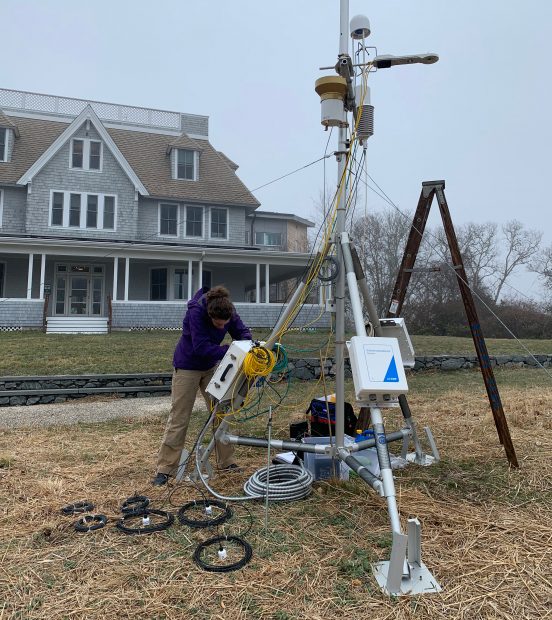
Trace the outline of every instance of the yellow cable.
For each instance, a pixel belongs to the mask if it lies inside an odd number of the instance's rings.
[[[264,377],[270,374],[276,364],[276,357],[272,351],[262,346],[254,346],[246,355],[242,366],[244,373],[249,380],[257,377]]]

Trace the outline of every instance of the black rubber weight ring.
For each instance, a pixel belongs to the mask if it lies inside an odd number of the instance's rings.
[[[146,509],[150,502],[149,497],[138,495],[127,498],[123,503],[121,507],[121,512],[126,515],[127,514],[138,513],[142,512]]]
[[[232,517],[233,513],[230,507],[224,502],[216,500],[194,500],[183,505],[178,512],[178,519],[181,524],[194,528],[202,528],[219,525],[225,522]],[[197,506],[205,507],[210,506],[214,506],[222,509],[223,511],[219,516],[209,519],[192,519],[186,516],[186,512],[190,509]]]
[[[97,530],[103,528],[107,523],[107,516],[102,514],[98,514],[94,515],[89,515],[81,517],[74,525],[76,531],[83,532],[88,532]]]
[[[87,501],[80,502],[76,502],[65,506],[61,508],[61,512],[66,515],[70,515],[80,513],[91,512],[95,507],[93,504]]]
[[[168,512],[159,510],[147,509],[140,513],[135,512],[126,514],[117,522],[116,527],[123,532],[127,534],[148,534],[167,529],[174,521],[174,515]],[[166,518],[164,522],[159,523],[152,525],[143,525],[140,527],[131,527],[125,524],[126,520],[132,518],[144,517],[152,514]]]
[[[206,571],[213,572],[230,572],[242,568],[251,560],[253,553],[251,545],[241,538],[236,536],[218,536],[207,540],[199,544],[194,553],[193,559],[199,567]],[[231,564],[208,564],[201,559],[202,552],[207,548],[213,545],[219,545],[225,541],[234,542],[243,548],[244,553],[244,557],[238,561]]]

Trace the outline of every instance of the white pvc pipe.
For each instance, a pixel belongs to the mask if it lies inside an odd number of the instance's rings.
[[[396,494],[392,470],[389,461],[389,457],[382,458],[383,451],[388,454],[388,449],[386,443],[380,443],[379,438],[380,432],[385,438],[384,431],[383,420],[381,410],[377,407],[370,407],[372,425],[374,429],[375,437],[377,441],[376,446],[384,492],[387,502],[392,531],[402,534],[398,509],[396,499]]]
[[[343,232],[341,236],[341,243],[342,247],[348,287],[349,295],[355,326],[355,331],[358,336],[366,336],[366,331],[364,322],[362,302],[361,302],[357,279],[354,270],[349,238],[347,232]]]

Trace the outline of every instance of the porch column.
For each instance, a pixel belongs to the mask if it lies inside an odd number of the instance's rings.
[[[258,262],[256,265],[256,300],[255,298],[256,303],[260,303],[261,295],[260,274],[260,265]]]
[[[198,263],[198,287],[200,290],[203,286],[203,268],[202,261],[201,259]]]
[[[28,270],[27,293],[27,299],[31,299],[32,297],[33,272],[34,254],[30,252],[28,263]]]
[[[118,257],[114,257],[114,261],[113,282],[113,292],[112,299],[113,301],[117,301],[118,279],[118,261],[119,261]]]
[[[189,300],[192,299],[192,286],[193,288],[192,271],[193,263],[191,259],[189,259],[188,262],[188,295],[187,299]]]
[[[129,257],[125,257],[125,271],[124,292],[124,301],[128,301],[129,281]]]
[[[269,263],[265,264],[265,303],[269,303],[270,284],[269,277]]]
[[[45,271],[46,255],[42,253],[41,258],[41,262],[40,283],[40,292],[39,297],[42,301],[44,298],[44,291]]]

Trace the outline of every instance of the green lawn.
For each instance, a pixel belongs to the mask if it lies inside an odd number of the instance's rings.
[[[40,332],[29,331],[18,333],[0,333],[0,376],[102,373],[165,372],[171,371],[172,354],[179,336],[179,332],[115,332],[106,336],[64,335],[47,335]],[[333,340],[324,332],[302,333],[291,331],[282,339],[291,357],[318,357],[321,350],[331,355],[333,351]],[[473,342],[468,338],[420,336],[412,336],[417,355],[454,354],[474,354]],[[490,339],[486,342],[491,354],[528,354],[516,340]],[[552,353],[552,340],[528,340],[523,343],[534,354]],[[261,339],[267,335],[265,330],[259,330],[254,336]]]

